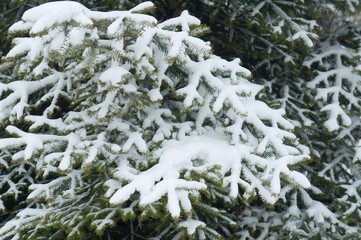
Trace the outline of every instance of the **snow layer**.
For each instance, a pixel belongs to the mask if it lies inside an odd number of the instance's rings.
[[[130,183],[116,191],[110,199],[110,203],[117,204],[127,201],[136,190],[140,193],[140,205],[148,205],[158,200],[164,195],[168,194],[168,209],[174,217],[180,217],[180,209],[179,202],[184,200],[180,196],[181,190],[188,189],[205,189],[207,185],[193,181],[186,181],[179,178],[179,172],[189,169],[203,171],[213,166],[217,165],[221,167],[220,171],[222,175],[231,174],[225,179],[230,179],[231,189],[231,197],[234,198],[238,195],[238,184],[242,184],[251,189],[256,188],[265,200],[273,204],[276,199],[274,196],[280,193],[281,184],[280,177],[281,172],[289,178],[293,179],[294,183],[306,188],[310,187],[310,184],[306,177],[297,172],[289,170],[287,165],[294,159],[297,161],[301,160],[305,156],[297,157],[288,156],[276,161],[268,161],[251,154],[247,149],[240,145],[231,145],[226,137],[215,133],[209,133],[204,135],[184,137],[182,140],[170,140],[165,142],[159,152],[159,163],[153,167],[134,177]],[[255,181],[254,173],[249,170],[244,171],[245,179],[240,179],[241,166],[244,159],[253,159],[255,165],[262,166],[268,166],[268,170],[264,174],[265,179],[267,174],[271,180],[271,184],[270,188],[262,186],[261,182]],[[199,166],[193,163],[201,160],[203,164]],[[250,184],[245,182],[250,180]],[[269,175],[272,171],[273,175]]]
[[[91,25],[92,21],[84,15],[90,11],[79,3],[71,1],[62,1],[60,2],[52,2],[38,6],[38,7],[27,10],[23,15],[22,20],[25,22],[34,23],[30,31],[31,34],[35,34],[44,31],[52,26],[73,20],[77,22],[82,25]],[[15,27],[11,27],[10,31],[15,31],[20,30]]]

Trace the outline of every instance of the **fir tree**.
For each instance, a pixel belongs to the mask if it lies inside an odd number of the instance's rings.
[[[359,185],[360,169],[357,146],[359,141],[359,93],[360,75],[358,71],[360,42],[360,30],[357,25],[358,17],[351,17],[360,11],[361,4],[357,1],[315,1],[228,1],[208,1],[208,10],[198,13],[208,19],[213,32],[210,38],[217,44],[216,49],[225,57],[231,58],[235,55],[239,56],[246,67],[250,69],[256,82],[267,87],[268,91],[257,95],[270,104],[280,104],[286,111],[286,115],[296,127],[296,133],[303,143],[310,147],[312,160],[302,171],[306,174],[313,185],[308,191],[284,188],[282,200],[278,201],[274,209],[267,208],[258,202],[238,206],[238,223],[243,229],[238,233],[239,239],[321,239],[360,238],[358,205],[361,189]]]
[[[145,2],[128,11],[99,12],[89,10],[79,3],[66,1],[45,4],[26,11],[21,20],[9,29],[14,36],[14,46],[7,54],[1,66],[1,150],[1,208],[12,213],[0,229],[0,236],[6,239],[57,239],[63,237],[70,239],[90,238],[110,232],[109,227],[117,225],[117,237],[124,238],[132,236],[167,238],[190,238],[203,239],[232,237],[238,226],[236,221],[246,210],[241,215],[229,210],[257,199],[271,206],[290,189],[311,187],[305,175],[291,169],[308,159],[309,149],[301,144],[292,132],[294,125],[283,117],[284,110],[271,108],[255,97],[263,87],[251,82],[251,72],[240,65],[239,59],[228,61],[213,54],[210,44],[196,37],[208,30],[197,19],[184,10],[180,16],[158,23],[155,18],[141,13],[153,7],[151,3]],[[9,196],[19,202],[16,210],[9,208]],[[300,38],[307,43],[310,34],[306,32]]]
[[[1,80],[3,87],[0,104],[2,108],[1,195],[1,209],[6,212],[0,219],[2,236],[27,238],[50,237],[96,238],[93,233],[114,238],[158,236],[156,239],[217,237],[243,239],[359,239],[361,186],[359,119],[360,49],[359,13],[361,5],[358,0],[338,1],[280,1],[276,0],[242,1],[158,1],[154,12],[161,21],[176,17],[160,24],[154,19],[141,22],[118,13],[100,13],[82,9],[89,25],[74,15],[29,34],[34,25],[43,25],[45,21],[27,19],[10,30],[15,46],[1,64]],[[301,187],[283,172],[278,185],[277,169],[253,161],[259,158],[278,162],[283,155],[256,122],[262,123],[274,132],[281,143],[299,150],[285,155],[308,154],[307,145],[312,161],[307,164],[291,163],[292,168],[307,177],[312,185],[308,189]],[[214,158],[224,144],[230,145],[228,156],[235,156],[231,149],[235,147],[250,154],[251,161],[243,155],[237,175],[232,159],[219,161]],[[117,3],[113,1],[80,1],[95,10],[114,9],[118,6],[134,7],[137,1],[124,1]],[[239,101],[234,102],[218,85],[211,84],[209,77],[232,87]],[[185,168],[172,166],[177,171],[164,175],[159,169],[168,169],[165,155],[174,155],[172,162],[186,164]],[[209,45],[196,37],[201,36],[214,46],[214,52],[230,62],[214,56]],[[187,13],[184,8],[210,26],[210,31]],[[236,57],[240,58],[244,68],[239,68]],[[261,106],[267,117],[256,111]],[[204,150],[199,142],[208,144]],[[136,14],[137,8],[126,13]],[[267,108],[262,101],[275,109]],[[250,79],[248,69],[253,73]]]

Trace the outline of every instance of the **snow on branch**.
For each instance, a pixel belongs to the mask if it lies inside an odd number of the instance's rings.
[[[231,174],[223,179],[225,179],[224,185],[226,188],[229,184],[231,197],[236,198],[238,194],[238,185],[245,189],[245,196],[252,193],[256,188],[263,199],[271,204],[276,200],[275,195],[279,194],[281,186],[280,183],[280,174],[284,174],[285,177],[292,179],[292,182],[306,188],[310,186],[308,180],[301,174],[289,170],[288,166],[305,158],[307,156],[290,156],[284,157],[276,161],[268,161],[249,152],[247,148],[239,144],[235,145],[231,145],[226,138],[215,133],[211,133],[205,135],[184,137],[181,141],[173,140],[166,143],[159,152],[159,163],[146,171],[132,177],[130,183],[116,191],[110,199],[111,204],[118,204],[127,201],[134,192],[140,192],[140,204],[145,205],[150,204],[158,200],[164,195],[168,195],[168,202],[167,207],[173,217],[180,217],[180,204],[184,205],[183,201],[189,201],[189,199],[181,197],[182,190],[201,190],[206,188],[206,185],[190,180],[186,180],[180,179],[180,173],[189,168],[193,171],[198,171],[203,172],[215,165],[219,165],[222,175]],[[262,175],[262,180],[257,179],[261,176],[246,167],[241,164],[250,165],[252,170],[255,166],[268,168]],[[198,166],[193,164],[196,159],[202,159],[202,165]],[[262,181],[270,181],[271,186],[264,186]],[[122,174],[118,174],[119,180],[122,180]],[[130,180],[127,176],[124,180]],[[240,177],[244,175],[244,180]],[[132,173],[123,175],[128,176]],[[227,155],[223,154],[227,151]]]
[[[352,122],[349,112],[353,109],[361,110],[361,107],[359,101],[361,76],[355,72],[355,67],[348,65],[346,59],[352,59],[355,53],[354,50],[347,48],[339,43],[337,42],[333,43],[336,36],[330,36],[327,40],[322,43],[319,53],[313,54],[309,59],[304,62],[304,65],[310,68],[322,64],[322,68],[315,70],[315,76],[311,81],[306,84],[308,88],[317,90],[313,97],[318,103],[321,110],[328,114],[324,123],[325,127],[330,131],[334,131],[340,129],[342,125],[346,126],[350,126]],[[339,34],[342,36],[344,33],[341,28],[335,35]]]
[[[98,234],[121,219],[125,220],[136,213],[147,214],[146,208],[152,209],[153,205],[173,218],[184,218],[182,213],[196,214],[196,205],[201,197],[233,200],[240,198],[247,200],[258,194],[266,203],[274,204],[285,186],[308,188],[310,184],[306,177],[292,167],[308,159],[308,149],[297,141],[297,137],[292,133],[293,125],[283,117],[285,110],[273,109],[255,97],[263,87],[249,81],[251,72],[240,65],[240,60],[227,61],[213,54],[210,44],[194,36],[192,30],[200,27],[200,21],[185,11],[178,17],[159,24],[152,16],[139,13],[152,7],[151,2],[144,3],[128,11],[117,11],[106,13],[92,11],[75,2],[64,1],[48,3],[27,11],[20,22],[13,25],[10,31],[15,34],[19,31],[29,35],[24,38],[16,38],[14,47],[4,61],[15,63],[11,69],[16,81],[0,84],[0,101],[1,119],[11,123],[6,128],[8,135],[0,139],[0,147],[13,153],[12,158],[18,163],[32,163],[35,169],[35,177],[28,189],[32,192],[26,196],[29,204],[45,198],[50,209],[36,214],[34,225],[47,220],[61,223],[72,229],[66,236],[73,237],[80,236],[83,226],[88,220],[82,216],[87,214]],[[199,230],[213,232],[200,220],[190,218],[177,225],[190,235]],[[18,213],[19,219],[14,219],[0,229],[0,233],[8,232],[18,220],[27,227],[21,216],[31,210],[25,208]],[[72,214],[64,216],[57,213],[75,210]],[[222,193],[214,194],[215,187],[223,188]]]
[[[250,16],[254,16],[258,14],[262,14],[262,8],[266,8],[268,5],[281,20],[277,22],[275,21],[267,22],[267,25],[271,26],[274,33],[280,33],[287,32],[285,28],[290,31],[287,40],[292,41],[299,39],[303,41],[306,46],[310,47],[314,47],[314,39],[318,39],[318,35],[312,32],[312,31],[317,25],[316,21],[312,20],[307,20],[302,18],[298,18],[292,17],[285,12],[279,5],[286,4],[293,5],[294,8],[297,8],[297,3],[288,3],[281,1],[264,0],[266,1],[262,1],[255,6]],[[276,23],[276,26],[272,25]],[[269,11],[269,7],[267,10]]]

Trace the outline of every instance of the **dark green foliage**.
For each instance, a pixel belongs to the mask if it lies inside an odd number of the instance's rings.
[[[358,15],[361,10],[361,2],[356,0],[308,1],[217,0],[207,1],[156,0],[152,11],[160,22],[179,15],[184,10],[197,17],[208,27],[199,28],[203,39],[211,42],[214,53],[228,60],[240,58],[243,66],[252,71],[252,81],[265,87],[256,97],[274,108],[284,108],[287,119],[295,126],[294,132],[301,143],[310,149],[311,160],[293,168],[306,175],[313,186],[307,190],[297,187],[282,186],[279,200],[273,205],[266,205],[257,195],[219,200],[228,191],[222,186],[216,169],[209,169],[214,175],[203,176],[203,172],[192,172],[191,178],[206,182],[211,189],[194,199],[195,211],[188,213],[192,219],[200,219],[212,227],[205,227],[193,234],[188,234],[178,221],[174,222],[172,216],[163,209],[167,202],[164,196],[159,202],[145,208],[136,207],[127,213],[123,207],[114,208],[96,191],[106,191],[95,181],[84,181],[83,191],[94,192],[95,198],[90,200],[80,198],[75,201],[64,202],[59,208],[62,212],[38,229],[25,232],[23,236],[52,236],[55,240],[67,236],[76,239],[145,239],[158,236],[154,239],[201,239],[203,233],[206,239],[320,239],[324,240],[339,239],[361,239],[361,144],[360,123],[361,47],[361,29]],[[1,3],[0,28],[0,51],[6,53],[10,48],[5,29],[18,20],[25,10],[40,3],[40,1],[16,1]],[[77,101],[73,102],[67,94],[61,95],[58,108],[49,116],[55,119],[97,100],[101,95],[89,95],[93,90],[83,86],[78,92]],[[90,9],[102,11],[131,8],[143,1],[116,1],[112,0],[92,1],[79,1]],[[31,182],[25,180],[19,184],[19,179],[34,175],[33,166],[26,166],[24,171],[17,171],[20,166],[8,167],[0,163],[0,176],[13,175],[18,188],[26,188]],[[12,193],[2,200],[8,212],[0,218],[3,224],[16,214],[17,210],[24,207],[27,191],[14,201]],[[67,225],[75,228],[79,223],[79,232],[70,235],[73,228],[64,229],[60,226],[53,226],[51,222],[63,222],[68,214],[77,214],[89,217]],[[92,61],[98,52],[89,53],[87,68],[82,70],[79,85],[91,79],[93,70]],[[180,78],[186,78],[188,73],[182,72],[182,63],[177,58],[169,59],[169,63],[175,64],[167,70]],[[130,99],[131,105],[141,108],[147,105],[148,98],[146,94]],[[98,229],[93,223],[111,213],[115,214],[108,226]],[[143,170],[155,165],[156,160],[140,163],[130,158],[131,164]],[[42,113],[49,105],[50,101],[43,101],[29,111],[33,114]],[[188,117],[182,121],[194,121],[191,108],[175,114],[176,118]],[[111,178],[106,175],[98,175],[98,171],[107,167],[98,165],[98,170],[90,174],[90,178],[99,178],[101,183]],[[180,95],[168,94],[163,100],[173,102],[181,100]],[[4,73],[0,78],[3,83],[12,80]],[[143,134],[150,140],[155,128]],[[7,152],[4,159],[9,166],[11,153]],[[21,130],[27,131],[30,123],[23,123]],[[115,142],[120,133],[115,131],[111,141]],[[135,117],[139,113],[129,111],[129,118]],[[188,83],[180,81],[176,87],[181,88]],[[69,49],[69,54],[79,55],[75,49]],[[160,144],[154,143],[149,148],[156,149]],[[131,206],[137,195],[126,203]],[[2,188],[0,194],[6,192],[9,188]],[[46,128],[33,131],[48,132]],[[0,129],[1,133],[5,132],[5,124]],[[5,69],[10,69],[14,67],[3,65]],[[162,91],[167,91],[167,86],[162,86]],[[89,133],[97,132],[88,127]],[[59,64],[58,71],[65,70]],[[107,126],[100,124],[98,130]],[[291,181],[284,176],[285,183]],[[181,216],[182,221],[189,216]],[[80,161],[74,168],[80,167]],[[55,179],[55,175],[48,178]]]

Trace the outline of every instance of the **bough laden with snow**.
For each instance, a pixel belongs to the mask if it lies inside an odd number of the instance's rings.
[[[314,137],[315,141],[310,143],[311,149],[318,158],[322,160],[314,163],[312,171],[314,185],[320,189],[309,196],[303,197],[306,203],[311,201],[315,203],[322,194],[326,186],[334,189],[317,204],[325,210],[320,211],[309,210],[316,225],[309,227],[308,233],[319,232],[326,239],[330,237],[359,237],[359,225],[360,213],[357,208],[361,188],[358,183],[360,179],[360,163],[358,158],[357,148],[360,137],[360,84],[361,78],[357,68],[359,64],[360,34],[360,27],[351,23],[347,23],[325,36],[314,53],[305,60],[304,65],[313,70],[310,81],[306,84],[308,97],[313,100],[315,113],[310,116],[315,122],[323,126],[324,131],[316,131],[320,136]],[[329,234],[326,229],[334,229]]]
[[[296,79],[289,83],[283,80],[285,74],[281,71],[275,74],[269,84],[272,88],[274,98],[277,93],[281,95],[282,108],[286,109],[287,117],[294,119],[292,123],[302,128],[296,130],[302,141],[310,147],[313,161],[303,168],[313,186],[306,190],[285,189],[280,194],[280,199],[273,210],[253,205],[244,211],[238,221],[242,228],[238,235],[244,237],[266,239],[336,239],[341,238],[358,239],[360,235],[359,219],[360,215],[358,201],[361,189],[359,184],[360,174],[360,166],[358,148],[360,125],[360,75],[358,71],[360,40],[359,35],[360,31],[359,26],[351,23],[342,23],[342,26],[320,37],[320,42],[313,48],[309,48],[310,54],[304,54],[297,57],[304,67],[295,65],[291,72],[283,68],[284,73],[298,74]],[[282,86],[280,92],[276,85]],[[303,70],[297,73],[298,68]]]
[[[0,101],[3,137],[0,141],[3,156],[1,162],[4,167],[20,168],[25,165],[30,167],[24,171],[28,181],[17,178],[11,180],[15,185],[24,184],[24,188],[18,189],[28,202],[13,218],[0,228],[0,235],[4,237],[53,237],[64,236],[75,239],[85,236],[90,227],[99,235],[121,220],[128,221],[166,218],[171,220],[156,230],[163,236],[193,236],[200,239],[231,234],[232,224],[231,213],[216,207],[218,202],[232,205],[236,201],[247,201],[257,195],[266,203],[274,205],[283,189],[292,187],[307,188],[311,185],[306,177],[291,168],[308,159],[308,149],[300,144],[292,131],[293,125],[282,117],[285,111],[272,109],[255,97],[262,87],[249,81],[250,71],[240,66],[240,60],[227,61],[212,54],[209,44],[196,37],[205,30],[198,19],[184,11],[180,16],[160,23],[153,17],[141,13],[153,7],[148,1],[128,11],[100,12],[92,11],[75,2],[53,2],[25,11],[21,21],[11,27],[10,32],[16,35],[13,48],[7,55],[1,67],[3,72]],[[149,229],[140,229],[138,233],[149,234]],[[213,215],[213,221],[207,220]]]
[[[274,1],[253,1],[249,4],[244,1],[230,1],[229,5],[215,4],[211,7],[215,26],[221,25],[219,33],[227,39],[220,43],[222,50],[230,49],[231,56],[236,51],[246,65],[254,62],[253,66],[245,65],[253,72],[255,81],[267,87],[270,94],[262,92],[262,99],[272,99],[281,104],[282,108],[286,110],[286,115],[297,128],[295,132],[304,144],[310,146],[313,161],[303,168],[313,186],[307,192],[284,188],[280,194],[280,199],[274,208],[268,208],[252,204],[239,214],[237,222],[242,228],[237,234],[242,239],[317,239],[360,238],[359,215],[357,202],[360,195],[361,188],[356,187],[360,176],[359,160],[355,156],[355,148],[359,140],[360,113],[359,108],[359,92],[360,76],[356,67],[359,63],[359,28],[349,16],[359,13],[360,1],[349,1],[341,3],[337,1],[320,2]],[[314,44],[308,44],[302,39],[292,39],[292,29],[290,24],[281,24],[284,15],[273,14],[277,8],[289,16],[288,21],[294,21]],[[350,22],[343,22],[339,19],[347,17]],[[247,39],[244,45],[237,44],[243,39]],[[244,38],[247,33],[252,38]],[[230,30],[226,35],[223,29]],[[223,15],[229,17],[224,21]],[[309,20],[313,18],[318,24]],[[255,5],[259,6],[255,8],[249,7]]]

